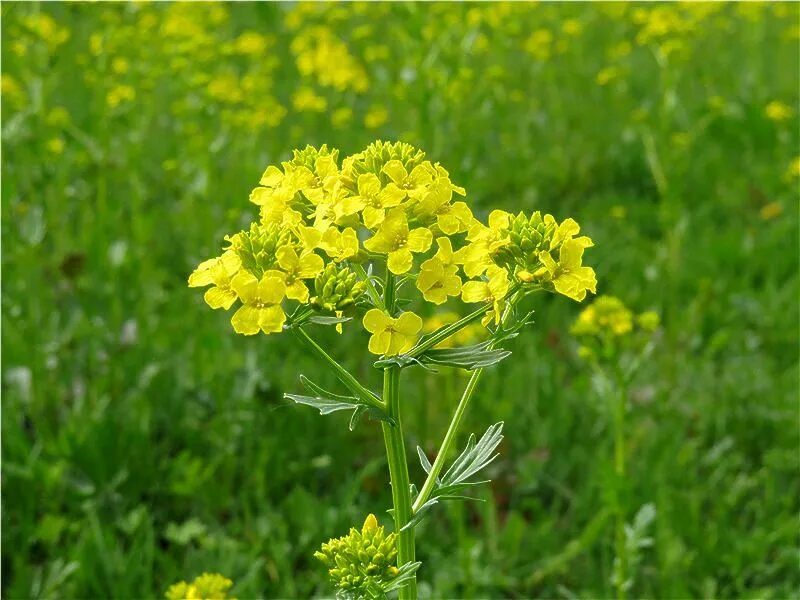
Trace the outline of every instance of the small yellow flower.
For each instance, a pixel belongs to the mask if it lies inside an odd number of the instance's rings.
[[[340,203],[340,210],[343,215],[349,215],[361,211],[365,227],[369,229],[374,229],[382,223],[385,217],[385,210],[399,205],[406,195],[395,183],[390,183],[385,187],[381,187],[380,179],[374,173],[366,173],[359,176],[357,182],[358,195],[345,198]]]
[[[415,210],[415,214],[426,221],[434,217],[440,230],[447,235],[453,235],[457,233],[468,231],[475,220],[471,211],[467,204],[463,201],[451,202],[453,190],[463,195],[463,189],[453,185],[447,177],[439,178],[431,187],[430,191],[419,203]]]
[[[335,226],[330,226],[323,234],[317,246],[324,251],[337,263],[354,256],[359,252],[359,243],[357,235],[354,229],[348,227],[341,232]]]
[[[765,115],[771,120],[777,122],[788,120],[793,114],[792,108],[788,105],[780,101],[770,101],[765,107]]]
[[[241,261],[234,251],[228,249],[222,256],[210,259],[201,263],[189,277],[188,283],[189,287],[202,287],[214,284],[204,293],[204,301],[213,309],[223,308],[227,311],[237,299],[236,293],[231,286],[231,281],[241,267]]]
[[[450,239],[445,237],[441,237],[437,239],[439,249],[434,257],[423,262],[416,283],[417,288],[422,292],[425,300],[438,305],[446,302],[448,296],[457,296],[461,293],[462,285],[461,279],[457,274],[458,268],[453,262],[454,255]]]
[[[507,244],[507,232],[511,218],[510,214],[501,210],[495,210],[490,213],[488,227],[475,220],[469,230],[467,237],[469,244],[455,253],[455,261],[464,266],[464,271],[468,277],[476,277],[480,275],[493,265],[492,255],[498,250]]]
[[[660,318],[658,313],[654,311],[646,311],[637,316],[637,324],[646,331],[654,331],[660,326]]]
[[[433,181],[433,174],[425,163],[415,166],[409,174],[401,161],[395,159],[387,162],[384,166],[382,170],[403,192],[404,198],[407,196],[414,200],[419,200],[426,194],[430,185]]]
[[[785,175],[786,179],[790,179],[800,177],[800,155],[791,161],[786,171]]]
[[[286,286],[286,297],[304,303],[308,301],[309,293],[308,289],[302,280],[316,277],[324,268],[324,261],[320,256],[312,252],[299,256],[291,246],[283,246],[277,250],[276,256],[278,264],[285,276],[284,282]]]
[[[234,583],[220,574],[203,573],[190,583],[183,581],[177,583],[173,585],[167,590],[166,595],[167,600],[226,600],[228,597],[227,593]]]
[[[281,306],[286,290],[286,286],[282,278],[273,274],[266,273],[259,282],[250,272],[242,271],[235,276],[231,285],[243,304],[232,317],[231,322],[236,332],[245,335],[253,335],[261,331],[266,334],[281,332],[286,318]]]
[[[577,301],[582,301],[585,297],[587,291],[596,292],[596,277],[593,268],[582,266],[582,256],[585,248],[594,245],[589,237],[583,236],[579,238],[568,239],[561,244],[559,251],[559,262],[556,263],[549,252],[543,250],[539,254],[539,258],[544,266],[536,275],[540,275],[543,269],[548,278],[553,284],[557,292]]]
[[[467,281],[462,288],[462,300],[467,303],[487,302],[491,305],[486,315],[482,321],[483,325],[487,325],[493,320],[495,324],[499,324],[505,299],[509,289],[509,278],[506,270],[496,266],[490,266],[486,272],[489,281]]]
[[[59,137],[54,137],[49,140],[46,144],[47,149],[51,154],[59,155],[63,153],[65,145],[63,138]]]
[[[432,233],[426,228],[418,228],[410,230],[405,212],[400,208],[396,208],[390,211],[374,236],[365,242],[364,246],[367,250],[388,255],[387,264],[390,271],[395,274],[404,274],[410,270],[413,262],[413,252],[424,252],[428,250],[432,242]]]
[[[412,348],[416,342],[418,334],[422,327],[422,319],[413,312],[405,312],[395,319],[391,317],[381,310],[374,308],[365,313],[362,323],[365,329],[372,334],[368,346],[370,352],[377,355],[393,356],[406,352]]]
[[[374,106],[369,109],[364,118],[364,126],[370,129],[375,129],[386,123],[389,117],[388,111],[383,106]]]
[[[783,206],[779,201],[774,201],[765,205],[760,209],[759,213],[762,220],[771,220],[781,215],[783,211]]]

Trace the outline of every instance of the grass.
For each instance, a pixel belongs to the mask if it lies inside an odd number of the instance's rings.
[[[291,338],[234,336],[224,314],[209,311],[185,282],[190,269],[254,215],[246,197],[266,165],[284,159],[294,146],[327,143],[351,154],[376,138],[408,140],[448,167],[478,214],[494,206],[574,215],[597,244],[587,259],[597,270],[600,291],[617,295],[636,310],[656,309],[664,321],[659,344],[632,387],[626,506],[655,505],[651,547],[643,551],[631,597],[785,598],[798,594],[798,178],[798,7],[791,5],[370,5],[64,5],[11,3],[2,5],[2,351],[2,542],[2,596],[9,598],[159,598],[170,583],[214,570],[234,579],[236,597],[305,597],[328,594],[325,571],[310,557],[319,543],[362,521],[367,512],[381,513],[391,503],[379,430],[368,421],[349,433],[345,416],[324,417],[281,400],[302,372],[334,384]],[[482,503],[443,508],[419,531],[420,589],[431,597],[610,597],[613,554],[612,518],[602,509],[612,476],[610,419],[567,331],[580,306],[539,296],[534,331],[512,345],[516,357],[485,374],[467,415],[463,435],[504,419],[506,437]],[[418,445],[433,453],[456,404],[460,373],[436,380],[409,370],[402,414]],[[366,377],[365,336],[354,329],[335,339],[337,357]],[[322,71],[302,72],[297,63],[321,55]],[[317,56],[304,40],[333,40]],[[244,37],[245,30],[263,33],[263,46]],[[323,73],[335,73],[339,87],[324,84]],[[421,467],[413,464],[411,480],[421,482]],[[317,100],[297,98],[307,88]]]

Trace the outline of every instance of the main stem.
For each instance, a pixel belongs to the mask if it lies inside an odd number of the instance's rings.
[[[395,530],[397,535],[398,561],[399,566],[415,561],[415,533],[413,527],[400,531],[410,520],[413,514],[407,461],[400,410],[399,376],[401,369],[397,366],[384,368],[383,393],[383,402],[393,423],[383,422],[382,427],[390,474],[394,512]],[[384,294],[384,305],[391,316],[395,308],[395,277],[387,270]],[[399,590],[399,600],[417,600],[416,580],[415,576]]]

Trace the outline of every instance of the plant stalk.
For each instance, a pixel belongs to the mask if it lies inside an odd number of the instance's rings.
[[[626,596],[627,562],[627,554],[625,530],[625,513],[622,490],[625,474],[625,431],[626,387],[618,376],[614,412],[614,455],[615,489],[616,504],[615,509],[616,516],[615,523],[616,574],[617,600],[625,600]]]
[[[398,567],[415,560],[415,532],[413,527],[401,531],[413,515],[407,457],[404,441],[400,407],[400,397],[399,382],[400,368],[396,365],[384,369],[383,400],[386,409],[395,425],[383,421],[382,426],[390,475],[393,503],[393,512],[398,551]],[[384,305],[388,313],[393,316],[395,309],[396,285],[394,275],[387,269],[384,291]],[[416,577],[412,577],[399,591],[399,600],[417,600]]]
[[[455,411],[431,469],[413,505],[413,511],[417,512],[428,499],[434,488],[437,479],[444,466],[445,461],[454,442],[463,416],[485,368],[477,368],[472,373]],[[513,309],[514,299],[507,305],[501,321],[501,327],[505,324]],[[487,349],[492,349],[495,344],[490,344]]]
[[[401,531],[413,514],[411,501],[410,484],[400,411],[399,377],[400,369],[396,366],[385,368],[383,394],[389,415],[394,419],[394,425],[383,421],[382,426],[388,461],[391,483],[394,512],[395,531],[397,535],[398,553],[398,567],[415,560],[415,533],[413,527]],[[399,596],[400,600],[417,600],[416,579],[412,578],[400,591]]]

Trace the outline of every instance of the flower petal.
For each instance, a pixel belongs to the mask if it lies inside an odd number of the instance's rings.
[[[362,320],[362,324],[367,331],[371,333],[379,333],[388,329],[393,324],[394,320],[382,310],[375,308],[368,310],[365,314]]]

